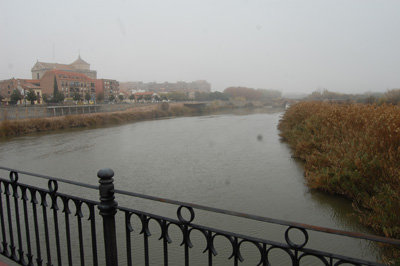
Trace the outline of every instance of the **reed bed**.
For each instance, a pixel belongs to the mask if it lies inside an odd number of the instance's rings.
[[[400,238],[400,106],[388,105],[340,104],[317,102],[301,102],[290,107],[284,115],[279,124],[281,137],[293,148],[294,156],[304,161],[305,175],[309,187],[335,194],[342,195],[352,200],[355,211],[359,214],[361,222],[370,227],[376,232],[388,237]]]

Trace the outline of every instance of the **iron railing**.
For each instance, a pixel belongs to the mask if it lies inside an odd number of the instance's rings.
[[[100,186],[91,185],[64,179],[21,171],[0,166],[0,200],[1,254],[21,265],[71,265],[75,264],[106,265],[131,265],[135,262],[139,265],[151,265],[151,254],[158,254],[161,265],[175,265],[176,253],[171,254],[169,249],[172,244],[171,230],[180,235],[184,265],[222,265],[215,262],[218,254],[216,247],[217,239],[224,239],[228,246],[230,256],[225,260],[224,265],[248,265],[242,254],[242,246],[251,245],[256,250],[251,256],[257,256],[257,265],[271,265],[271,254],[276,250],[283,252],[287,257],[290,265],[305,265],[306,260],[311,257],[323,265],[382,265],[377,262],[372,262],[306,247],[308,243],[310,232],[316,232],[372,241],[400,247],[400,240],[392,239],[373,235],[349,232],[231,211],[131,192],[114,189],[113,179],[114,173],[111,169],[103,169],[98,172]],[[205,212],[281,226],[284,227],[284,241],[280,242],[232,232],[194,223],[196,209],[200,213]],[[173,218],[154,214],[124,206],[119,206],[115,200],[115,194],[163,203],[177,207],[177,218]],[[203,238],[206,263],[193,262],[190,258],[190,250],[196,247],[192,243],[195,232],[197,238]],[[88,198],[96,194],[87,192],[87,197],[75,196],[70,193],[60,193],[59,188],[60,182],[67,186],[71,185],[81,189],[87,189],[100,194],[100,202]],[[161,249],[149,248],[150,228],[157,225],[161,236],[157,239],[163,244]],[[132,222],[133,216],[138,220],[140,238],[133,238],[134,226]],[[141,258],[133,257],[138,251],[134,249],[133,241],[142,242]],[[40,186],[31,178],[39,178],[47,183],[47,189]],[[292,238],[292,230],[301,233],[301,242]],[[119,229],[116,217],[122,218],[122,224]],[[27,177],[25,184],[20,182],[20,176]],[[5,172],[9,177],[4,177]]]

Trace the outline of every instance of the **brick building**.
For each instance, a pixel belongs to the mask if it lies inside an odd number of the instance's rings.
[[[6,103],[10,101],[11,94],[12,94],[14,90],[18,90],[22,96],[26,95],[29,90],[33,90],[39,99],[34,103],[41,103],[41,97],[42,93],[39,80],[32,79],[21,79],[11,78],[13,79],[4,80],[0,81],[0,94],[3,99],[4,100],[1,101]]]
[[[0,81],[0,94],[1,98],[3,98],[2,102],[6,102],[10,101],[10,97],[13,91],[18,88],[17,79],[13,78],[12,79]]]
[[[96,82],[96,96],[99,97],[102,93],[104,101],[109,101],[111,95],[113,95],[116,100],[119,94],[119,82],[115,80],[107,79],[97,79]]]
[[[96,79],[97,77],[97,72],[94,70],[90,70],[90,64],[85,61],[79,56],[77,60],[70,64],[49,63],[37,61],[31,70],[32,74],[32,79],[41,79],[47,71],[54,70],[60,70],[64,71],[75,72],[83,74],[89,77],[89,78]]]
[[[103,99],[107,102],[112,94],[117,99],[119,94],[119,82],[111,79],[97,79],[97,72],[94,70],[90,70],[90,65],[79,56],[77,60],[70,64],[47,63],[37,61],[31,70],[33,79],[12,79],[0,81],[0,94],[3,102],[9,102],[12,94],[14,90],[18,90],[24,97],[29,90],[33,90],[38,97],[37,103],[42,103],[42,95],[46,94],[50,98],[54,96],[55,88],[58,92],[62,93],[67,101],[73,99],[75,94],[78,93],[81,99],[86,99],[85,95],[90,94],[91,100],[96,101],[96,95],[103,94]]]
[[[91,96],[91,99],[94,100],[96,91],[96,79],[92,79],[85,75],[81,73],[73,72],[58,70],[51,70],[46,72],[40,80],[40,84],[42,89],[42,93],[50,96],[54,95],[55,84],[54,83],[56,80],[58,91],[64,94],[66,100],[72,99],[75,93],[79,93],[83,100],[88,92]]]

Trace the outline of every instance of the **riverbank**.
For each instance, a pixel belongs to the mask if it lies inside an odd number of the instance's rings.
[[[189,116],[209,114],[220,112],[228,112],[232,110],[238,110],[244,106],[236,106],[228,103],[220,102],[213,102],[202,108],[193,108],[185,106],[183,103],[161,103],[157,105],[153,105],[137,107],[122,111],[106,113],[82,114],[57,117],[16,120],[7,120],[0,122],[0,138],[6,138],[44,132],[48,132],[64,130],[76,128],[89,128],[107,126],[141,121],[180,116]]]
[[[394,238],[400,238],[400,107],[389,105],[337,104],[318,102],[303,102],[290,107],[286,112],[279,124],[280,135],[292,147],[294,156],[304,161],[305,175],[309,187],[330,193],[344,196],[352,200],[354,209],[359,216],[362,223],[374,229],[377,233]]]
[[[0,137],[10,137],[26,135],[34,133],[56,131],[75,128],[85,128],[98,127],[147,120],[173,116],[194,115],[201,111],[185,107],[183,104],[175,103],[173,104],[165,104],[146,106],[133,108],[123,111],[104,113],[70,115],[57,117],[16,120],[8,120],[0,122]],[[210,108],[204,111],[209,111]]]

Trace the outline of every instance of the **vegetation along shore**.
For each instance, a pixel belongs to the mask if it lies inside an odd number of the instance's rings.
[[[370,227],[376,232],[392,238],[400,238],[400,105],[389,105],[343,104],[320,102],[300,102],[290,107],[286,112],[280,122],[279,127],[282,137],[293,148],[294,156],[304,161],[305,175],[309,187],[335,194],[342,195],[352,200],[354,208],[359,215],[361,222]]]
[[[162,103],[163,104],[131,108],[125,111],[121,111],[106,113],[83,114],[75,115],[71,115],[56,117],[31,119],[17,120],[5,120],[0,123],[0,137],[11,137],[24,135],[41,132],[46,132],[69,129],[76,128],[83,128],[98,127],[147,120],[174,116],[193,115],[200,112],[200,110],[188,108],[179,103],[174,104]],[[212,108],[210,106],[207,110]]]
[[[261,107],[250,102],[245,105],[238,105],[231,102],[213,101],[199,108],[198,106],[185,105],[184,103],[162,103],[151,105],[131,108],[124,111],[120,111],[107,113],[99,113],[87,114],[71,115],[55,117],[18,120],[7,120],[0,122],[0,137],[5,138],[25,135],[42,132],[47,132],[70,129],[77,128],[87,128],[114,125],[163,118],[181,116],[188,116],[209,114],[221,111],[227,111],[240,108],[253,107]]]

